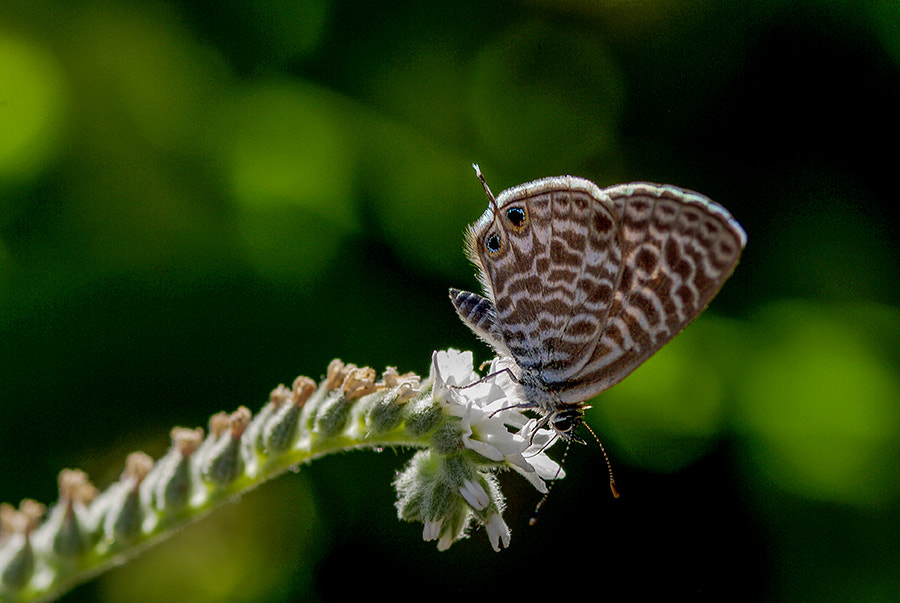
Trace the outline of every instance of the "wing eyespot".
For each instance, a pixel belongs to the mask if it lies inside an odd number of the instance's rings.
[[[502,247],[501,238],[495,233],[490,233],[485,239],[484,243],[486,248],[488,252],[493,254],[499,252]]]
[[[529,219],[524,208],[520,207],[511,207],[504,212],[511,225],[516,229],[522,229]]]

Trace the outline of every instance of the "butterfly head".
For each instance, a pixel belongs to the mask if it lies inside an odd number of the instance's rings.
[[[575,432],[582,425],[589,432],[599,447],[604,458],[609,475],[609,483],[612,494],[616,499],[620,496],[613,473],[611,462],[603,444],[591,428],[584,420],[584,413],[589,406],[582,404],[566,405],[551,412],[547,417],[547,421],[560,437],[567,441],[567,445],[572,442],[586,444],[585,440]],[[546,495],[539,504],[535,511],[535,517],[531,521],[534,522],[536,515],[546,499]]]
[[[547,418],[547,422],[559,436],[565,440],[583,444],[585,441],[576,432],[579,426],[584,423],[584,411],[586,407],[582,405],[564,405],[566,406],[550,413]]]

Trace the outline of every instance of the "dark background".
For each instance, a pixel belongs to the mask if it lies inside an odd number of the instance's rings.
[[[0,38],[0,500],[56,500],[56,474],[64,467],[82,466],[102,488],[117,477],[129,450],[164,454],[171,425],[202,426],[213,411],[262,406],[271,388],[304,373],[318,379],[333,356],[361,365],[427,372],[432,350],[451,346],[490,354],[457,319],[446,294],[449,286],[478,287],[462,250],[462,231],[486,206],[470,164],[478,161],[495,192],[538,177],[570,173],[607,185],[635,180],[666,182],[701,191],[730,209],[750,235],[742,263],[705,315],[625,382],[596,399],[588,419],[612,456],[622,499],[612,500],[598,447],[576,447],[535,528],[526,524],[539,495],[514,475],[503,475],[512,547],[494,554],[482,531],[442,552],[421,540],[421,526],[397,521],[391,479],[409,456],[407,451],[355,452],[322,460],[262,487],[124,566],[68,594],[65,601],[442,599],[597,600],[680,596],[703,601],[884,601],[900,599],[900,326],[896,221],[900,86],[900,4],[889,0],[719,2],[702,0],[475,2],[25,2],[4,2]]]

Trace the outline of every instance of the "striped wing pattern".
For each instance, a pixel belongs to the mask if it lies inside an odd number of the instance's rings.
[[[468,255],[478,269],[486,297],[453,289],[450,296],[462,320],[501,355],[511,356],[520,369],[519,377],[533,405],[549,416],[574,405],[580,408],[584,401],[621,381],[702,312],[736,267],[747,237],[741,228],[725,209],[701,195],[671,186],[637,183],[601,189],[586,179],[564,176],[538,180],[504,191],[494,200],[486,186],[491,205],[467,233]]]
[[[728,212],[702,195],[670,186],[636,183],[608,188],[603,191],[614,203],[621,220],[622,262],[621,278],[606,323],[589,362],[576,379],[568,383],[560,396],[561,401],[572,403],[583,401],[611,387],[623,379],[676,335],[704,310],[734,270],[746,241],[746,234]]]

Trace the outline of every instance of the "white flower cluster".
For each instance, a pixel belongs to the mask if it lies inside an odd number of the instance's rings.
[[[518,396],[518,389],[508,370],[508,359],[494,358],[488,371],[489,378],[482,378],[474,371],[472,353],[450,349],[433,353],[432,370],[434,377],[434,397],[447,406],[450,415],[462,417],[463,439],[466,447],[493,461],[503,461],[527,479],[541,494],[547,491],[545,480],[562,478],[565,474],[560,466],[545,453],[558,437],[552,429],[536,429],[537,420],[526,416],[522,411],[525,401]]]
[[[484,525],[494,550],[508,546],[511,532],[501,516],[505,503],[495,477],[497,470],[512,469],[522,475],[541,493],[547,492],[546,480],[562,478],[565,472],[546,453],[558,437],[551,429],[537,428],[537,421],[522,414],[526,403],[517,394],[518,388],[507,370],[503,360],[493,360],[487,377],[482,378],[474,371],[472,352],[446,351],[434,352],[431,370],[433,400],[451,420],[448,424],[453,426],[452,437],[448,438],[445,429],[436,446],[419,452],[396,482],[399,495],[398,508],[403,519],[423,521],[425,540],[438,540],[438,549],[445,550],[456,540],[465,536],[472,521]],[[458,438],[459,447],[445,443]]]

